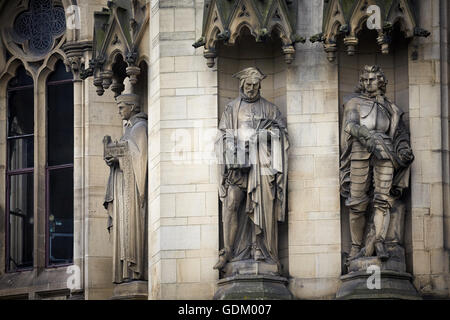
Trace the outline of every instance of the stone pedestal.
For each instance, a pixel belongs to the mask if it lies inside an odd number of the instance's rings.
[[[372,276],[372,272],[360,271],[352,272],[341,277],[342,283],[336,295],[337,299],[345,300],[352,299],[396,299],[417,300],[421,299],[416,290],[412,284],[412,277],[409,273],[393,271],[383,270],[380,273],[380,289],[369,289],[367,282],[368,278]]]
[[[132,281],[130,282],[122,283],[114,285],[114,290],[112,300],[148,300],[148,281]]]
[[[286,278],[279,276],[277,264],[269,264],[264,262],[249,260],[243,261],[231,262],[224,268],[224,278],[218,281],[218,288],[214,296],[214,300],[290,300],[294,297],[287,288],[288,282]]]
[[[353,260],[348,263],[348,274],[341,277],[342,283],[336,295],[336,299],[421,299],[412,283],[412,276],[406,272],[405,256],[403,248],[396,244],[387,244],[386,247],[390,257],[387,261],[382,261],[377,257],[373,256],[369,257],[363,257]],[[380,288],[370,289],[367,282],[369,277],[373,277],[368,281],[372,283],[376,275],[374,269],[379,270]],[[367,271],[369,267],[376,267]]]

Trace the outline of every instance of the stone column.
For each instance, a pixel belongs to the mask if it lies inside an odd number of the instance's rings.
[[[417,39],[410,45],[409,76],[410,111],[410,126],[412,147],[416,156],[412,169],[411,179],[412,219],[412,270],[415,277],[415,285],[422,295],[431,295],[435,296],[448,295],[449,284],[447,276],[449,268],[448,252],[444,247],[444,195],[448,193],[448,172],[442,170],[448,167],[448,90],[446,78],[441,72],[447,69],[440,64],[447,60],[447,55],[441,55],[447,50],[445,41],[446,33],[444,15],[446,11],[446,1],[432,0],[417,3],[418,24],[432,33],[430,37]],[[448,213],[448,199],[445,209]],[[442,163],[445,158],[447,163]]]
[[[152,1],[150,35],[151,42],[149,124],[149,284],[149,299],[212,299],[218,274],[213,268],[217,256],[218,244],[218,207],[217,186],[213,177],[215,167],[212,163],[212,154],[205,157],[203,153],[208,138],[214,138],[218,121],[217,110],[217,72],[207,68],[202,51],[193,49],[192,45],[201,34],[203,7],[203,1],[186,0],[182,1]]]
[[[74,244],[74,263],[82,267],[82,283],[84,290],[84,298],[89,300],[96,299],[109,299],[113,295],[112,284],[112,235],[108,234],[107,228],[107,214],[102,204],[104,200],[105,191],[109,170],[103,159],[103,149],[102,138],[105,134],[117,139],[121,138],[123,128],[121,120],[118,114],[113,92],[109,90],[102,96],[98,96],[93,81],[93,77],[89,77],[81,83],[74,83],[74,140]],[[81,28],[78,41],[92,41],[93,35],[93,11],[101,11],[107,2],[100,0],[95,1],[81,1],[79,5],[81,12]],[[90,54],[84,53],[85,66],[87,69]]]
[[[292,277],[289,288],[296,298],[334,298],[338,287],[341,270],[340,200],[339,189],[339,159],[338,72],[336,63],[329,63],[321,45],[308,42],[303,45],[297,45],[297,54],[292,66],[288,68],[287,89],[287,121],[291,143],[289,167],[289,207],[289,273]],[[322,25],[323,0],[299,1],[299,14],[297,34],[308,35],[319,33]]]

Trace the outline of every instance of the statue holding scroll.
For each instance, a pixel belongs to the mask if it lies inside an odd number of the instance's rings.
[[[147,128],[147,115],[140,112],[138,95],[133,94],[123,94],[117,98],[119,113],[125,122],[125,132],[119,141],[113,142],[109,136],[104,137],[104,160],[110,168],[110,172],[104,205],[108,212],[108,230],[113,232],[113,283],[119,283],[147,279],[147,202],[147,151],[148,147]]]
[[[258,68],[250,67],[234,75],[240,82],[240,96],[226,106],[219,125],[219,136],[215,146],[219,162],[219,194],[222,204],[223,241],[224,247],[219,254],[219,259],[214,268],[221,270],[229,263],[247,261],[249,266],[256,262],[264,262],[265,266],[272,266],[273,273],[280,272],[280,266],[278,252],[278,222],[285,221],[287,172],[288,156],[287,152],[289,147],[287,129],[285,120],[277,107],[260,96],[261,81],[266,77]]]

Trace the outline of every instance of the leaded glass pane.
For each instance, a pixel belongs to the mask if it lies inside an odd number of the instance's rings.
[[[8,205],[9,211],[9,248],[8,267],[9,271],[14,271],[25,268],[32,267],[33,263],[33,230],[34,226],[33,203],[33,173],[26,173],[28,174],[13,175],[9,177],[9,201]]]

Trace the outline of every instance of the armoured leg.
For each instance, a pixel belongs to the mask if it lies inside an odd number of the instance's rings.
[[[350,180],[351,178],[350,194],[350,198],[348,201],[348,205],[350,209],[349,217],[350,219],[350,230],[352,242],[352,249],[350,253],[350,259],[360,252],[363,242],[364,228],[366,223],[366,219],[365,215],[369,201],[369,198],[367,194],[370,186],[370,173],[369,160],[352,160],[351,165]]]
[[[392,162],[389,160],[377,160],[374,169],[374,209],[375,241],[375,247],[377,254],[382,260],[389,258],[384,246],[384,240],[386,236],[389,225],[390,215],[390,191],[392,184],[394,170]]]
[[[227,262],[231,257],[233,246],[235,239],[238,227],[238,211],[241,203],[245,196],[245,192],[239,187],[234,185],[230,185],[228,189],[227,196],[224,200],[223,205],[223,222],[224,244],[224,248],[220,254],[219,260],[214,267],[216,269],[221,269]]]

